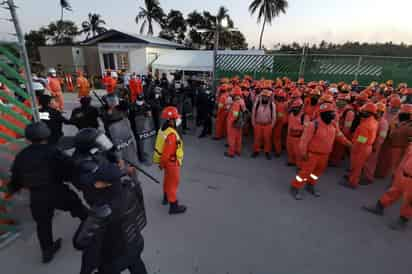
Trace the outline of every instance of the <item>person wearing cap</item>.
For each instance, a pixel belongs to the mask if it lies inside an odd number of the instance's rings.
[[[76,126],[79,130],[86,128],[96,128],[96,130],[99,126],[98,117],[99,119],[99,110],[95,107],[91,105],[92,98],[88,96],[84,96],[80,98],[80,104],[81,106],[74,109],[73,110],[70,119],[71,123]]]
[[[48,95],[41,95],[39,98],[39,106],[40,104],[39,113],[40,119],[50,128],[51,133],[48,139],[48,144],[56,144],[63,135],[63,124],[73,124],[65,117],[64,117],[62,113],[58,108],[55,98]]]
[[[108,95],[109,94],[113,94],[116,90],[117,80],[115,76],[115,72],[113,73],[112,74],[111,70],[108,70],[102,80],[102,82],[106,89]]]
[[[227,117],[227,131],[228,151],[223,154],[227,157],[234,158],[236,154],[240,157],[242,148],[242,129],[245,124],[238,123],[242,117],[242,113],[246,110],[245,104],[242,98],[242,92],[240,88],[236,87],[233,90],[231,95],[233,99]]]
[[[288,122],[288,130],[286,142],[287,154],[288,154],[287,161],[287,165],[290,166],[297,165],[295,166],[299,167],[300,157],[299,143],[304,129],[304,124],[309,121],[308,116],[305,116],[303,110],[303,102],[300,98],[294,100],[291,104],[289,109]]]
[[[354,109],[350,103],[351,99],[350,94],[339,93],[336,101],[337,111],[337,119],[340,129],[347,139],[348,137],[349,141],[352,137],[351,127],[356,115]],[[330,165],[335,167],[339,166],[341,162],[345,157],[346,147],[339,142],[335,142],[334,147],[329,160]]]
[[[185,212],[187,208],[183,205],[180,205],[177,199],[177,193],[180,180],[180,169],[182,165],[184,153],[183,146],[183,141],[176,130],[182,123],[181,117],[176,107],[170,106],[164,109],[162,113],[161,118],[165,120],[165,122],[158,134],[156,141],[156,145],[154,155],[154,162],[159,164],[160,169],[164,170],[164,186],[163,191],[164,195],[163,200],[164,205],[170,204],[169,214],[180,214]]]
[[[63,184],[67,171],[68,160],[62,155],[51,145],[47,142],[52,132],[44,122],[36,122],[27,126],[25,130],[25,137],[31,144],[17,154],[11,169],[11,180],[8,186],[11,194],[18,192],[23,188],[29,189],[30,195],[30,208],[33,219],[36,223],[37,235],[40,245],[42,253],[42,259],[43,263],[49,263],[61,246],[61,239],[54,241],[53,236],[52,223],[54,212],[57,209],[70,212],[73,217],[77,217],[81,219],[85,219],[87,215],[87,210],[78,197],[69,187]]]
[[[309,96],[305,101],[304,111],[305,113],[309,118],[310,119],[314,119],[319,106],[319,100],[321,96],[321,92],[319,88],[317,87],[316,87],[310,91]]]
[[[410,219],[412,218],[412,135],[409,135],[408,142],[409,143],[408,148],[394,176],[391,187],[383,194],[376,204],[362,207],[365,210],[371,213],[383,217],[385,209],[392,205],[401,198],[403,199],[400,211],[400,217],[395,221],[389,224],[390,229],[401,231],[406,229]]]
[[[52,96],[55,97],[56,107],[58,110],[63,111],[64,109],[64,100],[60,79],[57,77],[57,73],[55,69],[51,68],[48,73],[50,75],[47,79],[47,88],[51,93]]]
[[[76,84],[78,91],[78,96],[79,98],[86,97],[90,96],[90,84],[87,78],[86,78],[81,70],[80,70],[76,73],[78,73],[78,76],[76,80]]]
[[[373,183],[375,177],[375,173],[378,161],[378,158],[383,144],[388,134],[389,126],[387,120],[383,117],[386,110],[386,105],[382,103],[376,103],[377,108],[378,130],[378,134],[374,143],[373,146],[372,152],[367,161],[363,170],[364,174],[365,180],[361,180],[360,184],[365,185]]]
[[[252,125],[254,129],[254,141],[252,158],[256,158],[259,154],[263,145],[264,151],[267,159],[270,160],[271,158],[272,144],[272,134],[274,125],[276,121],[276,107],[271,98],[272,95],[270,91],[266,89],[260,94],[255,103],[253,107],[252,114]]]
[[[276,120],[273,132],[273,140],[275,151],[275,157],[280,157],[282,150],[282,144],[286,144],[286,139],[285,141],[286,134],[282,134],[284,133],[287,126],[288,120],[288,110],[287,93],[282,90],[280,90],[275,92],[274,96],[275,100],[276,114]]]
[[[359,186],[359,182],[362,174],[363,169],[367,160],[371,154],[373,149],[373,145],[375,141],[378,134],[378,122],[376,118],[377,116],[377,106],[372,103],[368,103],[360,108],[361,121],[359,125],[355,131],[352,138],[353,146],[351,150],[350,163],[350,173],[347,177],[347,182],[346,179],[341,182],[342,185],[349,188],[355,189]]]
[[[293,181],[291,183],[291,192],[293,197],[298,200],[303,199],[303,190],[305,186],[308,192],[317,197],[321,194],[317,188],[319,178],[323,173],[327,166],[330,152],[331,153],[335,140],[344,144],[344,145],[351,146],[351,142],[347,139],[339,129],[334,121],[336,118],[336,109],[334,105],[330,103],[322,103],[319,108],[319,117],[312,121],[306,123],[303,133],[298,144],[302,159],[299,165],[300,170]]]
[[[225,137],[226,135],[226,126],[227,128],[226,122],[228,111],[225,107],[229,96],[229,87],[227,84],[223,84],[220,88],[219,97],[217,97],[217,113],[215,127],[215,134],[214,138],[215,140],[219,140]]]

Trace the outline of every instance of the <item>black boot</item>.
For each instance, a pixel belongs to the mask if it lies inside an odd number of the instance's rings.
[[[367,206],[363,206],[362,209],[366,211],[379,216],[383,216],[384,214],[384,208],[380,201],[378,199],[378,203],[377,201],[376,205]]]
[[[181,214],[186,212],[187,208],[187,207],[183,205],[179,205],[177,200],[176,202],[172,203],[170,203],[170,207],[169,212],[170,215],[177,214]]]
[[[291,187],[290,192],[291,190],[291,195],[297,200],[303,200],[303,189],[298,189],[294,187]]]
[[[409,219],[402,216],[399,219],[394,222],[390,224],[389,223],[389,228],[393,230],[399,231],[403,231],[407,228]]]
[[[42,261],[45,265],[46,264],[52,261],[56,253],[60,250],[61,246],[62,239],[59,238],[59,239],[54,242],[52,247],[50,249],[43,251],[43,256]]]
[[[318,189],[317,189],[315,185],[313,185],[307,184],[306,186],[306,190],[314,196],[316,197],[320,197],[320,193]]]
[[[253,152],[251,156],[251,158],[256,158],[259,154],[259,152]]]
[[[162,205],[167,205],[168,203],[167,195],[165,192],[164,194],[162,202]]]
[[[267,160],[271,160],[272,158],[270,154],[271,153],[265,153],[266,158]]]

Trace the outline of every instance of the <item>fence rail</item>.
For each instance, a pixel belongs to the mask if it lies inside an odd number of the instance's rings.
[[[412,86],[412,57],[404,57],[356,55],[337,55],[315,54],[276,54],[254,55],[226,55],[222,54],[217,56],[217,78],[235,76],[250,75],[257,79],[263,78],[270,79],[286,76],[295,80],[299,77],[304,77],[306,81],[319,80],[327,80],[333,82],[358,80],[361,85],[367,85],[372,81],[383,81],[391,79],[396,83],[405,82]]]

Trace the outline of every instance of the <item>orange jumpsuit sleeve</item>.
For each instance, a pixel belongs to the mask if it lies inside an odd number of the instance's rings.
[[[177,138],[175,134],[171,133],[167,137],[165,141],[162,156],[160,162],[160,166],[161,168],[165,168],[169,162],[178,160],[176,158],[177,142]]]
[[[343,127],[344,131],[343,132],[346,136],[350,136],[351,132],[351,130],[352,124],[355,118],[355,112],[352,110],[348,110],[346,114]]]
[[[384,142],[385,141],[388,134],[389,129],[389,125],[386,119],[382,118],[381,119],[379,122],[379,127],[377,137],[374,144],[374,147],[380,147]]]
[[[252,126],[255,126],[256,122],[256,115],[258,100],[256,100],[253,106],[252,113],[252,117],[251,121],[252,119],[251,123],[252,121]]]
[[[273,128],[276,122],[277,118],[277,108],[275,103],[272,103],[272,122],[271,124],[272,128]]]
[[[309,123],[305,125],[304,130],[299,143],[299,148],[302,154],[302,155],[306,155],[308,151],[308,148],[309,144],[313,137],[315,133],[315,123],[313,122],[309,122]]]
[[[348,146],[352,144],[345,136],[339,128],[339,127],[336,123],[335,125],[336,133],[335,140],[339,143],[343,145]]]

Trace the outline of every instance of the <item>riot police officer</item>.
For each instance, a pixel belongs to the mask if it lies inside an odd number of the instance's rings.
[[[63,135],[63,124],[72,124],[69,120],[63,116],[61,111],[57,110],[55,101],[53,97],[49,95],[44,94],[39,97],[40,110],[39,111],[40,119],[47,125],[51,132],[51,133],[48,139],[48,144],[56,144]]]
[[[199,91],[196,102],[197,104],[197,115],[200,123],[203,127],[202,132],[198,138],[203,138],[207,136],[212,134],[212,118],[215,102],[215,96],[211,92],[210,88],[208,88],[206,84],[203,83]]]
[[[73,217],[78,217],[81,219],[85,219],[87,215],[87,210],[83,205],[81,201],[75,193],[67,186],[63,182],[68,160],[52,146],[48,142],[51,132],[44,122],[37,122],[27,126],[25,130],[25,137],[32,143],[17,155],[13,164],[11,181],[9,185],[11,194],[23,188],[29,189],[30,193],[30,207],[32,216],[37,226],[37,234],[41,247],[43,263],[49,263],[61,246],[61,239],[53,241],[52,224],[53,214],[56,209],[70,212]]]
[[[152,116],[152,109],[150,105],[145,101],[143,93],[137,99],[135,104],[130,107],[130,116],[129,116],[133,131],[137,142],[138,154],[140,161],[146,163],[150,163],[152,157],[156,135],[157,130],[155,128]]]
[[[156,130],[157,132],[160,128],[160,115],[162,110],[165,105],[165,98],[162,92],[162,88],[158,86],[155,86],[150,92],[147,99],[151,107],[153,120]]]
[[[75,136],[74,172],[74,183],[83,193],[86,200],[92,209],[88,217],[80,226],[76,233],[74,240],[75,247],[83,251],[81,274],[89,274],[98,269],[100,273],[120,273],[127,268],[133,274],[145,274],[146,270],[141,258],[144,243],[141,231],[146,224],[146,218],[143,201],[143,195],[138,181],[132,175],[133,171],[129,169],[121,170],[118,164],[118,159],[113,152],[116,148],[105,135],[94,129],[83,129]]]
[[[97,108],[91,105],[91,97],[87,96],[80,98],[80,102],[81,106],[77,108],[75,108],[72,112],[70,120],[72,124],[74,124],[79,130],[85,128],[96,128],[96,130],[99,126],[98,120],[99,114],[99,112]]]

